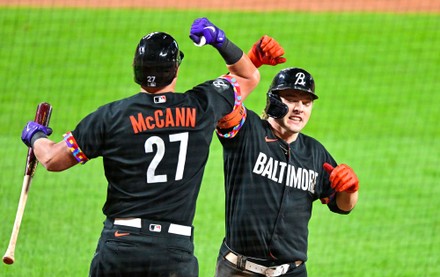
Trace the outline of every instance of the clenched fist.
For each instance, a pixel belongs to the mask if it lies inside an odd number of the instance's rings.
[[[264,64],[274,66],[286,62],[286,58],[282,57],[284,54],[284,50],[278,42],[273,38],[265,35],[259,39],[248,52],[248,56],[253,63],[257,68]]]
[[[189,36],[194,43],[199,44],[203,37],[205,41],[203,43],[209,44],[213,46],[218,49],[222,46],[226,39],[226,36],[223,30],[220,29],[206,18],[197,18],[193,23],[191,27]]]
[[[338,165],[337,167],[333,168],[333,166],[328,163],[324,163],[323,167],[330,175],[329,179],[331,183],[331,187],[337,192],[343,192],[353,193],[359,190],[359,182],[358,178],[352,168],[345,164]]]

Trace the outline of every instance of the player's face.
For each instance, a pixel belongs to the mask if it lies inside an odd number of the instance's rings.
[[[284,117],[277,120],[279,125],[288,132],[293,133],[298,133],[304,128],[308,121],[310,117],[312,109],[313,104],[313,100],[311,96],[304,92],[289,90],[279,92],[282,102],[286,104],[289,108],[288,113]]]

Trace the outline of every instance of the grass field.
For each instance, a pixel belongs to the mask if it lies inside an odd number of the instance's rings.
[[[440,19],[438,15],[404,14],[261,13],[176,11],[65,9],[24,9],[0,8],[0,170],[1,250],[6,251],[20,193],[26,153],[26,148],[20,140],[21,131],[27,121],[32,119],[38,102],[49,101],[54,107],[51,124],[54,130],[53,139],[58,141],[64,132],[73,129],[80,119],[100,105],[138,92],[138,87],[133,81],[131,63],[135,47],[140,37],[149,32],[159,30],[173,34],[185,55],[181,68],[177,89],[181,91],[226,72],[220,56],[211,47],[195,48],[188,37],[190,25],[195,17],[206,16],[226,31],[229,38],[247,50],[261,35],[268,34],[276,38],[286,49],[287,65],[261,68],[262,80],[258,89],[245,101],[248,108],[261,111],[265,104],[265,92],[274,74],[283,67],[292,66],[304,67],[313,74],[320,99],[316,102],[311,120],[304,132],[319,139],[340,163],[349,163],[359,175],[361,188],[358,206],[348,217],[331,214],[324,205],[316,203],[310,227],[308,272],[310,277],[332,276],[399,277],[440,276],[440,222],[439,211],[440,111]],[[9,266],[0,264],[0,276],[87,276],[89,266],[104,219],[101,209],[105,199],[106,187],[101,161],[97,159],[62,173],[48,173],[39,165],[31,188],[16,250],[16,264]],[[198,202],[195,222],[196,250],[200,265],[200,277],[213,276],[216,256],[223,236],[223,188],[221,147],[215,138]]]

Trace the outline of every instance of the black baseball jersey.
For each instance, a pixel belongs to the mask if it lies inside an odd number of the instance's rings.
[[[324,147],[317,140],[300,133],[295,141],[289,144],[274,135],[268,122],[262,119],[252,111],[247,111],[248,115],[244,124],[234,138],[219,137],[224,149],[224,161],[226,204],[226,244],[233,250],[245,256],[263,259],[276,260],[287,263],[298,260],[307,261],[308,224],[312,211],[312,203],[318,199],[328,199],[330,210],[340,213],[345,213],[336,207],[333,196],[334,192],[328,180],[329,176],[323,168],[324,161],[336,166],[336,162]]]
[[[235,90],[230,78],[225,77],[203,83],[184,93],[167,93],[157,94],[139,93],[130,97],[104,105],[84,118],[71,133],[79,148],[88,160],[102,155],[105,174],[108,184],[107,199],[102,211],[108,218],[120,218],[134,217],[171,222],[186,225],[192,225],[195,212],[196,199],[198,195],[213,133],[218,120],[231,111],[234,104]]]

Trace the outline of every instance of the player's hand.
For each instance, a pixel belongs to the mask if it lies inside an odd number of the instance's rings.
[[[193,23],[191,27],[189,36],[194,43],[199,45],[204,38],[206,44],[209,44],[213,46],[218,49],[222,46],[226,38],[224,31],[220,29],[212,23],[206,18],[197,18]]]
[[[274,66],[286,62],[286,58],[282,57],[284,54],[284,50],[278,42],[273,38],[265,35],[259,39],[248,52],[248,56],[253,63],[257,68],[264,64]]]
[[[32,147],[32,139],[37,133],[41,133],[38,135],[42,135],[39,137],[44,137],[49,136],[52,134],[52,130],[50,127],[46,127],[33,121],[31,121],[27,123],[22,132],[21,138],[24,143],[29,147]]]
[[[323,167],[330,175],[329,179],[331,183],[331,187],[337,192],[341,192],[343,191],[349,193],[353,193],[359,190],[359,182],[358,178],[352,168],[345,164],[338,165],[337,167],[333,168],[333,166],[328,163],[324,163]]]

